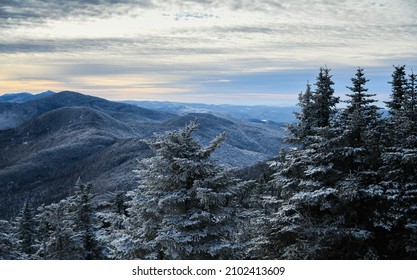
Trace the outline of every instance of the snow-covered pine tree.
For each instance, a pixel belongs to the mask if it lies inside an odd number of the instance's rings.
[[[417,129],[417,74],[411,73],[407,81],[406,93],[404,97],[403,104],[403,113],[401,117],[402,118],[401,123],[401,129],[405,136],[406,140],[405,146],[414,147],[417,145],[417,140],[415,136]]]
[[[392,75],[392,81],[388,82],[392,85],[392,92],[390,96],[391,100],[386,103],[389,110],[390,115],[395,116],[401,111],[403,107],[403,103],[406,93],[407,82],[405,70],[405,65],[400,66],[394,66],[394,71]]]
[[[126,237],[127,203],[126,191],[116,191],[108,194],[99,204],[98,207],[99,211],[97,215],[100,224],[97,236],[100,243],[105,245],[105,248],[103,252],[103,257],[107,259],[113,259],[117,258],[117,254],[119,254],[118,249],[124,241],[123,237]]]
[[[358,68],[354,78],[351,79],[353,85],[347,88],[351,90],[351,94],[346,95],[350,98],[345,102],[348,104],[341,114],[341,139],[342,143],[340,145],[342,149],[339,168],[347,173],[356,172],[372,169],[375,171],[379,168],[378,163],[380,157],[381,149],[380,141],[381,133],[380,129],[381,123],[379,109],[375,104],[376,100],[372,98],[376,95],[374,94],[368,94],[368,89],[364,87],[369,80],[365,78],[364,69]]]
[[[336,106],[339,101],[339,98],[334,96],[334,89],[333,87],[334,83],[330,74],[330,69],[326,67],[321,67],[315,83],[316,89],[312,96],[313,104],[313,112],[310,114],[313,115],[315,119],[315,126],[320,128],[330,126],[332,118],[336,112]]]
[[[17,247],[18,241],[15,237],[13,230],[13,228],[10,222],[5,220],[0,220],[0,260],[12,260],[21,259],[22,257]]]
[[[412,73],[404,87],[405,79],[404,67],[397,67],[392,77],[400,76],[401,78],[393,79],[393,93],[396,88],[403,94],[399,105],[398,95],[391,95],[392,100],[387,104],[396,104],[396,107],[390,106],[390,116],[387,121],[388,135],[392,136],[383,154],[383,165],[380,171],[382,179],[382,184],[388,196],[390,203],[390,210],[386,212],[385,216],[386,220],[384,224],[389,232],[386,237],[387,241],[387,245],[385,255],[391,258],[404,259],[417,259],[417,217],[417,110],[415,101],[416,87],[416,75]],[[401,86],[394,87],[394,80],[401,80]]]
[[[339,139],[338,160],[335,164],[335,168],[339,169],[344,174],[337,185],[337,195],[343,210],[340,214],[344,221],[340,226],[344,236],[342,240],[349,245],[345,253],[347,258],[379,258],[382,228],[378,228],[381,223],[380,214],[386,211],[386,199],[383,189],[379,184],[379,170],[381,163],[382,146],[381,141],[381,116],[375,103],[374,94],[369,94],[365,84],[370,80],[365,78],[364,69],[359,67],[352,81],[352,86],[346,87],[352,91],[348,96],[346,108],[342,111],[340,120],[341,132]]]
[[[36,216],[39,226],[38,230],[39,234],[37,242],[37,251],[34,258],[38,259],[53,260],[66,260],[79,259],[78,254],[79,248],[73,238],[75,234],[72,227],[72,222],[69,218],[68,208],[69,204],[68,200],[64,199],[59,202],[44,206],[40,206],[38,209],[38,213]]]
[[[57,203],[46,206],[39,207],[36,219],[39,225],[38,229],[39,233],[35,258],[40,259],[54,259],[71,260],[94,259],[104,259],[102,254],[103,248],[97,238],[97,233],[98,223],[96,217],[95,203],[93,200],[94,196],[91,192],[92,187],[92,183],[82,184],[78,179],[75,189],[75,194],[66,198]]]
[[[139,187],[131,193],[132,200],[128,210],[128,224],[126,237],[123,242],[119,242],[120,248],[118,258],[173,259],[223,259],[238,258],[235,252],[244,251],[234,242],[238,215],[234,197],[239,190],[239,181],[228,175],[225,169],[214,162],[209,156],[220,146],[226,136],[223,134],[219,135],[206,147],[201,146],[191,135],[198,127],[197,121],[193,121],[180,131],[173,131],[162,135],[158,135],[148,143],[154,151],[156,156],[142,160],[141,168],[138,172],[140,183]]]
[[[305,92],[303,93],[301,92],[298,97],[299,103],[297,104],[300,108],[300,112],[293,112],[298,120],[298,122],[293,123],[289,123],[287,126],[291,136],[287,139],[289,143],[293,143],[299,145],[307,145],[308,137],[313,135],[313,130],[316,123],[314,112],[313,93],[311,89],[311,84],[307,83]]]
[[[16,227],[15,225],[16,234],[17,240],[18,238],[19,249],[21,253],[26,255],[26,258],[30,258],[34,252],[35,248],[36,228],[36,223],[34,217],[33,210],[28,200],[25,200],[24,204],[21,210],[16,219]]]
[[[96,206],[94,200],[95,195],[92,193],[93,183],[82,184],[78,179],[75,189],[75,194],[71,197],[68,198],[69,206],[68,204],[69,210],[68,214],[72,216],[68,218],[73,222],[72,226],[74,233],[73,239],[78,243],[79,250],[78,255],[79,253],[78,259],[102,259],[102,248],[98,240],[96,235],[98,228],[98,221],[96,215]]]
[[[269,241],[267,253],[270,258],[286,258],[290,259],[309,258],[330,258],[329,247],[336,242],[335,238],[337,229],[334,218],[331,214],[334,208],[335,192],[334,187],[340,176],[339,172],[333,166],[335,161],[336,137],[340,134],[335,124],[337,98],[333,96],[334,91],[332,87],[333,83],[328,68],[321,68],[317,81],[317,90],[313,95],[312,99],[314,103],[310,111],[312,118],[311,134],[302,139],[301,146],[281,155],[275,165],[277,169],[273,182],[277,189],[282,189],[281,196],[283,203],[271,220],[271,229],[268,234]],[[306,103],[299,102],[300,107]],[[299,118],[299,122],[305,121]],[[334,223],[332,228],[330,223]]]
[[[404,117],[404,112],[405,98],[407,90],[407,85],[408,83],[405,70],[405,65],[401,66],[393,66],[394,70],[392,74],[392,79],[389,83],[391,84],[391,91],[390,100],[385,103],[388,108],[389,115],[387,119],[386,117],[385,124],[386,128],[385,145],[390,146],[394,145],[398,141],[402,141],[404,137],[402,134],[402,130],[398,132],[398,128],[404,124],[402,120]]]

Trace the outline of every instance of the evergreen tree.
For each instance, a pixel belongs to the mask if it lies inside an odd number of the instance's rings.
[[[234,196],[238,193],[239,181],[228,176],[225,170],[210,159],[210,155],[218,148],[225,138],[224,134],[218,135],[207,147],[203,147],[193,139],[192,134],[196,129],[198,125],[195,120],[180,131],[174,131],[157,137],[148,143],[155,153],[154,157],[142,160],[141,164],[142,168],[138,172],[140,183],[139,187],[131,193],[132,200],[128,210],[128,216],[127,237],[121,247],[119,258],[181,259],[221,259],[236,258],[235,251],[244,251],[234,241],[234,231],[237,225],[237,206],[234,201]]]
[[[392,84],[392,92],[390,96],[391,100],[385,103],[389,109],[389,113],[394,117],[398,115],[403,108],[403,103],[406,93],[407,82],[405,70],[405,65],[400,66],[394,66],[394,71],[392,75],[392,81],[388,83]]]
[[[342,111],[341,124],[342,128],[341,141],[340,145],[342,149],[339,168],[346,170],[347,173],[372,169],[375,171],[379,168],[378,163],[381,151],[380,142],[381,133],[380,128],[380,120],[381,114],[378,112],[379,108],[373,104],[377,101],[372,98],[376,95],[367,93],[368,89],[364,86],[369,80],[365,78],[364,69],[358,68],[354,78],[351,79],[353,85],[347,88],[351,90],[351,94],[346,95],[350,98],[345,102],[349,105]]]
[[[300,93],[298,98],[299,102],[297,105],[300,107],[300,113],[296,112],[294,113],[299,122],[293,123],[289,123],[287,126],[291,133],[291,137],[287,139],[289,143],[302,144],[306,142],[308,137],[312,135],[315,124],[314,106],[313,99],[313,93],[311,89],[311,84],[307,83],[306,91],[304,93]]]
[[[389,117],[385,121],[385,131],[386,129],[385,144],[387,146],[391,146],[398,142],[403,140],[404,135],[402,130],[397,130],[404,124],[403,119],[405,118],[404,109],[407,87],[408,82],[406,78],[405,65],[400,66],[393,66],[394,70],[392,75],[392,79],[389,83],[391,84],[391,90],[390,101],[385,102],[389,112]]]
[[[315,99],[316,108],[323,106],[322,112],[332,112],[327,123],[318,121],[314,132],[307,145],[294,149],[282,157],[278,163],[274,181],[282,190],[283,203],[272,220],[272,225],[269,235],[269,256],[276,258],[301,259],[344,259],[377,258],[378,254],[374,240],[374,221],[373,212],[380,201],[381,187],[370,184],[369,177],[378,182],[376,174],[377,160],[373,161],[368,153],[378,146],[374,141],[378,140],[378,108],[372,104],[374,100],[365,87],[367,80],[364,76],[363,69],[359,68],[353,80],[347,107],[341,114],[339,119],[331,104],[324,99]],[[328,110],[324,110],[326,103]],[[375,159],[379,154],[375,152]]]
[[[354,78],[352,78],[352,86],[346,87],[353,92],[346,95],[350,98],[345,102],[348,104],[342,113],[340,125],[342,130],[340,137],[339,160],[335,167],[341,170],[344,175],[338,185],[338,196],[345,209],[343,228],[350,229],[350,236],[346,237],[355,243],[349,247],[357,254],[357,258],[380,258],[384,228],[382,226],[381,213],[385,212],[387,202],[383,189],[379,184],[379,169],[381,165],[382,142],[381,115],[378,111],[380,109],[375,104],[374,94],[369,94],[365,85],[369,80],[365,78],[364,69],[358,68]]]
[[[117,258],[118,254],[122,254],[117,250],[124,244],[124,238],[128,238],[126,231],[127,210],[128,204],[126,194],[124,191],[117,191],[107,195],[107,196],[98,206],[100,210],[97,215],[100,222],[100,226],[97,235],[99,242],[106,245],[103,251],[103,257],[109,259],[113,259]]]
[[[416,141],[417,141],[415,136],[417,129],[417,74],[411,73],[407,82],[406,93],[404,97],[403,104],[403,111],[401,123],[401,129],[406,139],[402,139],[406,141],[405,145],[410,147],[414,147],[417,145]]]
[[[18,241],[14,235],[12,226],[9,221],[4,220],[0,220],[0,260],[12,260],[21,259],[22,257],[20,253],[19,255],[18,249],[16,245]]]
[[[35,255],[35,259],[56,260],[65,260],[80,259],[79,248],[74,239],[75,234],[72,227],[72,221],[69,214],[69,204],[68,200],[64,199],[59,202],[46,206],[39,206],[36,218],[39,224],[39,230],[38,228],[39,235],[37,247],[37,251]]]
[[[23,207],[16,220],[16,236],[18,240],[19,248],[22,253],[27,255],[29,259],[34,252],[36,233],[36,226],[33,211],[28,200],[27,199],[24,203]]]
[[[385,220],[384,225],[388,232],[385,236],[386,249],[384,253],[387,257],[398,259],[413,259],[417,258],[417,157],[417,147],[413,148],[406,148],[399,146],[387,148],[383,156],[383,165],[380,171],[382,179],[381,184],[385,189],[390,207],[383,216]]]
[[[334,97],[333,82],[328,68],[321,68],[316,83],[317,89],[311,97],[313,102],[300,102],[301,112],[308,112],[310,132],[299,141],[301,147],[293,149],[286,153],[282,153],[275,165],[276,169],[273,182],[276,188],[281,190],[281,195],[277,198],[282,199],[282,203],[277,212],[272,216],[270,229],[267,234],[269,241],[266,252],[269,258],[322,258],[329,257],[328,252],[331,242],[335,242],[330,237],[334,232],[334,228],[330,228],[330,223],[335,221],[328,212],[333,210],[332,199],[335,195],[334,187],[340,175],[338,170],[334,168],[336,144],[335,138],[340,134],[335,126],[337,114],[336,105],[339,99]],[[305,126],[306,119],[298,118],[299,122],[296,126],[301,127]],[[298,130],[290,130],[297,139]]]
[[[69,214],[72,215],[71,219],[73,223],[73,230],[75,234],[72,238],[78,243],[79,249],[80,259],[101,259],[101,247],[97,239],[96,234],[98,226],[95,204],[93,200],[95,196],[92,192],[93,185],[91,183],[83,184],[78,181],[76,185],[74,197],[73,196],[68,199],[69,203]]]
[[[92,183],[84,184],[77,181],[74,195],[62,200],[58,203],[40,207],[38,215],[36,216],[39,226],[38,230],[40,234],[37,246],[36,258],[41,259],[79,260],[88,259],[103,259],[103,248],[97,238],[98,224],[96,217],[96,213],[95,204],[93,200],[94,196],[91,192]]]
[[[269,241],[267,254],[272,258],[299,259],[317,259],[340,258],[342,252],[333,249],[339,247],[342,241],[339,234],[342,220],[340,215],[342,211],[338,196],[337,184],[342,173],[333,167],[336,159],[332,142],[320,137],[316,143],[310,144],[306,149],[295,149],[280,159],[277,165],[277,170],[274,181],[277,187],[282,189],[281,196],[283,201],[276,214],[272,216],[270,230],[268,234]]]
[[[332,118],[336,111],[336,105],[339,101],[339,98],[334,96],[334,91],[333,87],[334,83],[332,80],[332,75],[330,75],[330,69],[326,67],[322,67],[316,80],[316,90],[312,98],[314,105],[311,115],[315,116],[315,126],[320,128],[330,126]]]
[[[417,244],[415,241],[417,237],[417,143],[417,120],[415,99],[416,89],[416,75],[410,74],[407,83],[405,78],[404,67],[396,67],[393,77],[393,92],[402,94],[392,94],[389,102],[391,115],[387,122],[387,134],[391,136],[391,140],[386,146],[382,157],[383,163],[380,172],[382,180],[381,184],[384,188],[389,200],[390,209],[386,213],[385,217],[386,221],[385,224],[389,232],[386,237],[388,240],[385,254],[394,258],[405,259],[403,258],[414,259],[417,257]]]

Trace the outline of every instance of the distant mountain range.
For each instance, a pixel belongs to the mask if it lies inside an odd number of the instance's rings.
[[[195,103],[164,102],[156,101],[123,101],[124,103],[133,104],[145,108],[177,114],[200,113],[207,113],[219,115],[227,115],[248,120],[271,121],[281,123],[294,122],[295,118],[294,112],[300,109],[298,107],[290,106],[284,107],[259,105],[253,106],[223,105],[219,105]]]
[[[79,176],[83,182],[94,182],[96,192],[100,194],[117,189],[127,190],[135,188],[137,179],[132,171],[137,168],[137,161],[153,154],[144,140],[151,138],[153,134],[182,128],[192,120],[198,119],[201,127],[195,135],[200,142],[206,144],[224,130],[227,136],[225,143],[214,154],[215,160],[232,167],[247,167],[277,155],[285,134],[285,127],[278,122],[258,120],[244,120],[226,112],[206,111],[183,111],[179,114],[174,111],[146,109],[135,105],[115,102],[74,92],[66,91],[57,93],[43,94],[23,102],[21,98],[13,98],[9,94],[6,102],[0,102],[0,218],[14,217],[27,197],[35,205],[54,202],[71,194],[76,181]],[[17,94],[21,97],[27,95]]]
[[[49,90],[38,94],[34,94],[26,92],[18,93],[14,93],[4,94],[0,96],[0,102],[6,102],[21,103],[26,102],[32,100],[40,99],[50,95],[54,94],[55,92]]]
[[[64,92],[42,95],[24,102],[0,102],[0,129],[12,128],[20,125],[29,120],[52,110],[64,107],[84,106],[104,111],[111,116],[126,122],[135,122],[139,119],[144,121],[149,120],[165,120],[173,116],[172,114],[141,108],[137,106],[114,102],[109,101],[101,98],[89,96],[74,92],[64,91]]]

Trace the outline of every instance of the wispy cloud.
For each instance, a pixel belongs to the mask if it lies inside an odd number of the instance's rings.
[[[17,81],[35,79],[50,80],[51,84],[70,87],[74,85],[73,80],[83,78],[87,82],[78,84],[79,89],[93,90],[95,84],[102,92],[101,80],[111,80],[119,84],[115,89],[124,92],[137,90],[144,97],[143,88],[156,89],[173,88],[172,94],[179,91],[201,93],[219,89],[237,94],[245,88],[262,88],[259,94],[287,93],[294,90],[285,73],[298,73],[302,84],[312,77],[305,77],[301,74],[326,64],[334,68],[352,69],[359,65],[366,67],[389,67],[393,64],[406,63],[410,66],[417,65],[417,19],[417,2],[412,0],[389,1],[385,0],[364,1],[308,0],[287,1],[269,0],[260,1],[240,0],[89,0],[28,1],[6,0],[0,2],[0,62],[3,68],[0,86],[9,83],[15,85],[17,90],[30,90],[17,87]],[[269,79],[263,86],[249,85],[236,77],[247,77],[246,81],[259,82],[259,74]],[[125,82],[133,77],[149,76],[151,81],[136,78],[141,85]],[[232,82],[218,82],[206,83],[211,80]],[[294,98],[302,88],[294,92]]]

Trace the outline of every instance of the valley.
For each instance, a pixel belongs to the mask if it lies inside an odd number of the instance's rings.
[[[18,97],[19,102],[12,102],[9,94],[9,102],[0,102],[0,218],[14,217],[20,209],[25,199],[29,199],[34,205],[47,204],[58,201],[71,194],[78,177],[84,182],[92,182],[95,187],[94,192],[101,194],[116,190],[129,190],[135,188],[137,179],[133,171],[137,166],[138,160],[153,155],[146,142],[155,134],[180,129],[193,120],[198,120],[200,125],[194,136],[200,143],[207,145],[209,141],[221,133],[226,132],[226,141],[212,156],[219,162],[230,168],[244,168],[269,159],[277,155],[286,133],[282,123],[257,119],[247,120],[222,110],[193,110],[185,111],[143,108],[136,105],[109,101],[104,99],[73,92],[65,92],[44,94],[37,98],[32,97],[27,100]]]

